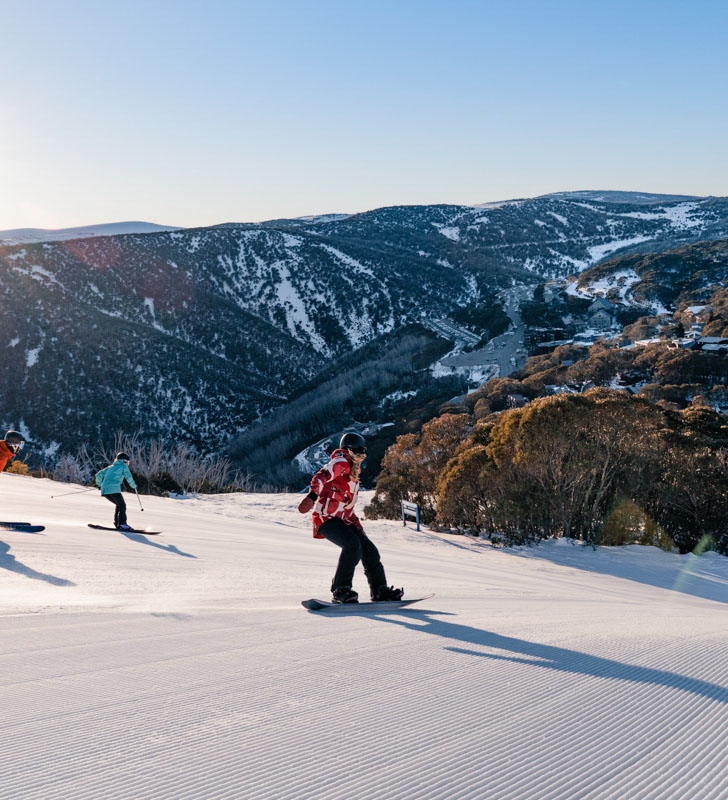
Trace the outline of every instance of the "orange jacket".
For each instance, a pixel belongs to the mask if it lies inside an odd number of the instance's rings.
[[[14,458],[16,454],[10,449],[4,441],[0,441],[0,473],[4,470],[8,462]]]

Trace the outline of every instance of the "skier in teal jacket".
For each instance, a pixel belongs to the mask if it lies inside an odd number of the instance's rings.
[[[97,485],[101,490],[102,495],[115,505],[114,525],[118,530],[127,531],[133,529],[127,524],[126,507],[122,492],[122,486],[124,479],[133,490],[137,488],[130,470],[128,466],[130,458],[125,452],[119,452],[114,463],[98,472],[95,479]]]

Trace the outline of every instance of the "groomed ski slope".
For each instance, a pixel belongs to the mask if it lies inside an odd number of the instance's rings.
[[[485,542],[405,529],[394,521],[365,525],[381,549],[390,581],[405,587],[408,596],[434,591],[437,596],[412,609],[389,614],[325,616],[301,609],[301,599],[326,595],[337,550],[326,541],[314,541],[292,495],[229,495],[180,500],[146,497],[143,515],[128,494],[131,524],[165,530],[152,538],[89,530],[86,522],[108,523],[114,509],[95,492],[53,500],[48,496],[74,487],[7,474],[0,476],[0,517],[46,524],[43,535],[0,531],[0,796],[5,800],[193,800],[544,800],[558,798],[721,800],[728,797],[728,658],[728,559],[713,555],[683,557],[641,547],[591,551],[559,541],[530,549],[495,550]]]

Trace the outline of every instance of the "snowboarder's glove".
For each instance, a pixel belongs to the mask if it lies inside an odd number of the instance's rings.
[[[301,501],[298,507],[299,512],[303,514],[309,512],[312,508],[318,496],[316,492],[312,491]]]

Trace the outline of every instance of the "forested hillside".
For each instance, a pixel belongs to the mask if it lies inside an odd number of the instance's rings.
[[[228,224],[210,228],[0,247],[0,347],[10,379],[0,386],[1,424],[22,429],[36,444],[32,457],[47,461],[62,449],[101,437],[108,440],[118,428],[189,442],[207,452],[219,450],[257,420],[286,403],[337,360],[406,326],[451,314],[486,331],[478,312],[485,305],[493,308],[492,330],[501,331],[506,321],[492,298],[501,289],[583,270],[613,252],[666,247],[728,233],[728,203],[722,199],[636,198],[578,193],[476,207],[439,205],[385,208],[363,214],[251,224]]]

